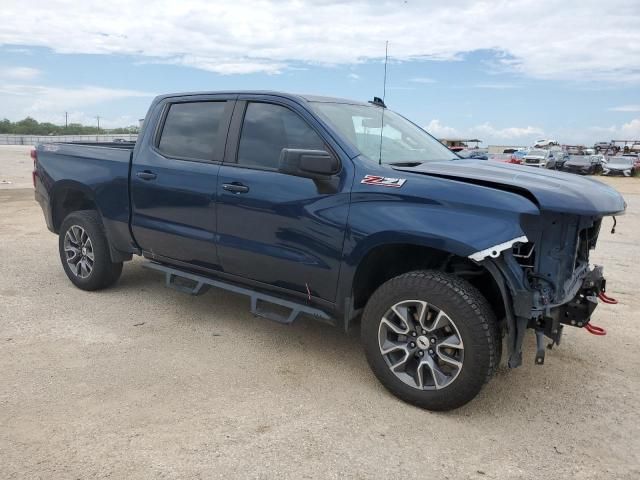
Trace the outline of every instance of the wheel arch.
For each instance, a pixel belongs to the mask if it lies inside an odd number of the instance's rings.
[[[101,213],[98,207],[93,191],[81,183],[70,180],[57,182],[51,193],[51,201],[52,221],[54,232],[58,233],[64,218],[74,211],[83,210],[96,210],[101,218]]]
[[[422,238],[396,237],[394,242],[382,242],[371,245],[359,258],[358,262],[354,264],[347,287],[351,293],[347,301],[349,305],[345,315],[345,329],[349,328],[350,322],[357,317],[374,291],[381,285],[393,277],[415,270],[432,269],[454,274],[466,280],[480,291],[492,307],[498,319],[504,319],[507,308],[506,304],[509,300],[502,286],[503,280],[498,269],[486,268],[485,262],[476,262],[468,258],[469,246],[461,245],[456,248],[441,248],[441,242],[434,244]]]

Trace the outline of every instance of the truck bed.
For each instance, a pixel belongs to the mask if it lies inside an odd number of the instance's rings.
[[[86,141],[88,142],[78,141],[71,142],[58,142],[55,144],[75,145],[92,146],[103,147],[116,148],[128,150],[132,150],[135,146],[135,141],[109,142],[94,142]]]
[[[128,161],[131,153],[135,146],[135,142],[64,142],[51,143],[41,144],[37,146],[38,152],[48,152],[55,153],[59,155],[65,155],[86,157],[91,158],[95,157],[109,159],[113,159],[115,154],[122,159],[125,155]]]
[[[129,171],[135,143],[103,142],[104,143],[75,142],[71,143],[54,143],[40,144],[36,147],[38,172],[41,181],[36,188],[36,197],[47,203],[56,198],[63,198],[62,206],[73,202],[73,198],[68,196],[66,192],[76,188],[83,188],[95,204],[92,208],[97,209],[101,215],[104,226],[112,240],[112,247],[116,250],[129,251],[132,240],[128,227],[129,217]],[[57,230],[63,214],[53,210],[47,224],[51,230]]]

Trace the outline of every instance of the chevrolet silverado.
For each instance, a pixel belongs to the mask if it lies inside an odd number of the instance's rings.
[[[59,253],[66,276],[81,290],[97,290],[113,285],[121,274],[124,262],[140,254],[147,267],[163,273],[168,286],[197,295],[214,286],[249,296],[252,313],[288,324],[303,314],[345,329],[359,325],[366,358],[381,384],[404,401],[432,410],[450,410],[471,401],[493,374],[503,355],[509,368],[521,365],[524,333],[532,329],[537,340],[535,363],[544,364],[544,339],[559,345],[563,326],[586,328],[599,300],[607,299],[602,267],[589,263],[605,217],[623,214],[627,205],[619,193],[598,181],[544,169],[525,169],[517,165],[462,159],[416,125],[388,108],[379,98],[369,102],[271,92],[245,91],[161,95],[153,100],[136,143],[42,143],[33,151],[35,197],[41,205],[48,228],[59,236]]]

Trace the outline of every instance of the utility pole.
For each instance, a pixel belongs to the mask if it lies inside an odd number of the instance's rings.
[[[100,116],[98,116],[100,115],[96,116],[97,121],[97,125],[98,133],[100,133]]]
[[[67,129],[68,125],[68,112],[65,112],[65,130]]]

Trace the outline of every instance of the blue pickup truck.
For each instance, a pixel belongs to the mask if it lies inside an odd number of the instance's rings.
[[[419,127],[388,108],[377,98],[370,102],[259,91],[253,92],[211,92],[163,95],[153,100],[136,143],[56,143],[39,145],[33,153],[35,196],[42,208],[48,228],[59,236],[59,254],[67,276],[79,289],[95,290],[112,286],[121,274],[123,262],[138,254],[145,258],[145,265],[164,274],[168,286],[197,295],[214,286],[250,296],[252,313],[288,324],[304,314],[343,328],[359,326],[367,360],[380,382],[400,399],[430,410],[448,410],[472,400],[495,371],[502,357],[511,368],[521,365],[524,332],[534,330],[537,341],[535,364],[544,363],[546,337],[552,345],[560,343],[563,326],[587,327],[599,299],[607,299],[602,268],[588,263],[605,217],[623,214],[627,205],[615,190],[594,180],[551,171],[460,158]]]

